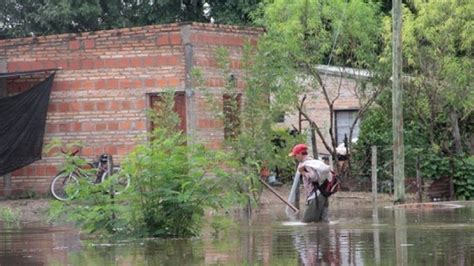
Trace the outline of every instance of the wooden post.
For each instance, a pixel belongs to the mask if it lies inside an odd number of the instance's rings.
[[[115,173],[113,173],[114,168],[113,163],[113,159],[111,154],[108,154],[107,157],[107,167],[108,175],[111,176]]]
[[[422,203],[422,183],[420,171],[420,159],[419,155],[417,155],[416,164],[416,182],[418,198],[418,202]]]
[[[371,168],[372,176],[371,174],[372,180],[372,201],[374,206],[378,205],[377,204],[377,148],[375,145],[371,147],[371,155],[372,153],[371,162]]]
[[[311,142],[312,146],[313,156],[314,159],[318,159],[318,153],[316,139],[315,131],[314,127],[311,126],[310,128],[311,132]]]
[[[394,178],[394,194],[396,203],[402,203],[405,201],[404,170],[404,149],[403,126],[403,112],[402,82],[401,78],[402,74],[402,40],[401,36],[402,20],[401,0],[392,0],[392,7],[393,36],[392,49],[392,112],[393,150],[393,156],[394,168],[393,172]]]
[[[113,159],[111,154],[108,154],[107,159],[107,167],[108,175],[104,178],[110,178],[114,173],[114,168]],[[111,203],[113,206],[115,202],[114,198],[115,196],[115,190],[112,184],[109,189],[110,189],[110,193]],[[116,215],[115,212],[112,212],[112,216],[111,217],[112,221],[116,219]],[[102,180],[103,183],[106,180]]]
[[[7,173],[9,174],[7,174],[3,176],[3,181],[4,187],[3,196],[7,198],[11,196],[12,186],[11,174]],[[2,78],[1,80],[0,78],[0,98],[7,96],[7,80],[6,78]],[[6,58],[0,58],[0,72],[7,72]]]

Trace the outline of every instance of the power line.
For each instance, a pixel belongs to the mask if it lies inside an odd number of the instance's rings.
[[[344,9],[343,10],[341,19],[341,23],[337,29],[334,38],[332,46],[327,65],[327,67],[329,67],[332,59],[333,54],[337,41],[342,25],[345,21],[346,16],[347,4],[348,6],[348,1],[345,1]],[[326,71],[323,78],[323,82],[324,82],[326,78],[327,73]]]

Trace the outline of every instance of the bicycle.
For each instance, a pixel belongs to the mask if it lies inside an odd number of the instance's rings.
[[[73,160],[71,164],[75,168],[70,171],[65,170],[58,173],[53,179],[50,185],[50,191],[53,197],[59,200],[64,201],[72,199],[79,193],[79,179],[85,179],[92,184],[98,184],[104,182],[107,177],[111,176],[110,171],[112,169],[112,175],[118,175],[115,180],[110,191],[106,191],[116,195],[120,194],[128,188],[130,184],[130,176],[122,174],[120,166],[113,166],[112,160],[112,156],[108,154],[101,154],[98,160],[81,167]],[[77,155],[78,149],[70,154],[71,158]],[[109,167],[110,164],[114,167]],[[67,154],[63,151],[64,154]]]

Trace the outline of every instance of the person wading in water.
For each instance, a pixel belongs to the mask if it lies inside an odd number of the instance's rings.
[[[327,197],[323,196],[318,188],[318,184],[322,184],[326,179],[330,178],[330,166],[319,160],[315,160],[308,156],[308,147],[304,144],[296,144],[289,155],[295,158],[299,163],[296,171],[295,178],[299,178],[302,177],[304,190],[304,194],[306,201],[306,208],[302,220],[303,223],[316,222],[329,222],[328,215],[329,217],[329,201]]]

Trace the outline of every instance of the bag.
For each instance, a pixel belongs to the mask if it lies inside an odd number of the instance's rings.
[[[323,196],[328,197],[340,190],[340,182],[339,178],[335,175],[335,173],[331,171],[331,175],[332,175],[331,181],[328,180],[330,179],[327,179],[320,185],[316,182],[313,183],[314,187],[319,190]]]

